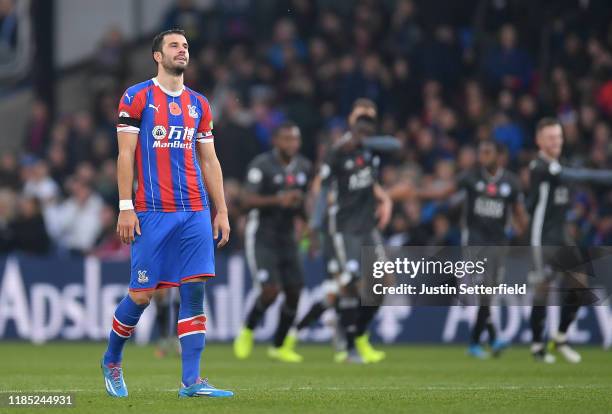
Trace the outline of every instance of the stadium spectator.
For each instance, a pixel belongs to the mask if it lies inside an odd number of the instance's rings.
[[[13,250],[14,246],[13,242],[14,238],[11,226],[12,221],[16,213],[16,194],[12,191],[8,189],[0,189],[0,253],[7,253]]]
[[[204,42],[204,28],[209,22],[204,22],[201,11],[197,8],[192,0],[178,0],[166,13],[162,26],[162,30],[168,30],[176,28],[181,28],[186,32],[186,36],[189,40],[190,44],[190,49],[197,52]]]
[[[114,82],[120,84],[124,81],[130,70],[128,55],[125,47],[123,33],[118,27],[111,27],[105,34],[99,44],[94,54],[94,58],[91,65],[93,78],[92,85],[94,89],[102,88],[112,86]]]
[[[0,0],[0,61],[8,61],[14,53],[17,42],[18,19],[16,13],[14,0]]]
[[[6,189],[17,190],[21,187],[21,183],[19,175],[18,162],[15,153],[8,151],[3,151],[0,157],[0,189]]]
[[[103,208],[103,202],[100,196],[94,192],[91,186],[88,182],[81,179],[72,179],[68,184],[70,197],[58,206],[53,215],[53,221],[57,224],[56,242],[60,248],[68,251],[73,254],[87,254],[93,247],[102,229],[101,215]]]
[[[123,243],[121,241],[117,234],[116,227],[117,227],[116,223],[117,211],[107,203],[102,208],[100,216],[101,228],[102,228],[100,236],[96,240],[95,245],[91,253],[95,256],[103,260],[116,261],[125,261],[130,259],[130,246]]]
[[[51,246],[51,242],[45,224],[41,209],[41,203],[39,199],[31,196],[24,196],[19,199],[18,204],[18,213],[15,219],[11,225],[13,236],[12,244],[16,250],[33,254],[42,255],[48,253]]]
[[[70,131],[66,145],[68,153],[69,164],[72,170],[81,161],[91,159],[92,151],[92,144],[95,132],[94,127],[95,129],[94,121],[91,113],[83,110],[75,114],[71,131]]]
[[[48,166],[46,160],[34,159],[30,159],[25,161],[22,171],[22,176],[24,180],[23,192],[25,196],[37,198],[41,202],[43,206],[54,203],[58,200],[60,193],[58,185],[49,174]]]
[[[269,48],[267,54],[269,61],[276,70],[282,70],[290,64],[303,59],[306,57],[306,48],[302,40],[299,39],[295,25],[291,19],[283,18],[276,23],[274,33],[274,39],[272,44]]]
[[[43,101],[37,99],[32,103],[31,115],[29,120],[25,138],[23,143],[25,152],[35,155],[39,157],[44,155],[49,138],[48,135],[50,127],[50,116],[49,111],[46,105]]]
[[[422,30],[417,21],[416,16],[416,8],[413,0],[401,0],[396,3],[396,7],[391,19],[391,28],[389,36],[389,46],[393,54],[397,56],[408,57],[412,57],[420,43],[423,35]]]
[[[215,143],[216,150],[220,161],[223,166],[224,177],[241,181],[244,179],[246,172],[246,167],[251,160],[261,151],[255,133],[255,128],[252,116],[243,106],[235,91],[229,90],[222,109],[224,115],[215,126],[215,133],[224,138]],[[240,151],[236,152],[235,148],[240,148]]]
[[[523,90],[528,90],[531,85],[533,64],[531,58],[526,50],[522,48],[518,45],[518,35],[515,27],[510,24],[506,24],[499,30],[499,44],[489,50],[484,59],[484,70],[489,86],[496,90],[503,87],[516,91]]]

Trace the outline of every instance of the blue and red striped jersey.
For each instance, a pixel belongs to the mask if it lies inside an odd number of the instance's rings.
[[[117,131],[139,134],[135,157],[138,183],[134,205],[136,211],[159,211],[164,212],[187,211],[198,211],[208,208],[208,198],[196,152],[196,142],[206,143],[213,142],[213,125],[211,109],[207,99],[202,95],[186,87],[176,92],[166,90],[154,78],[128,88],[120,100],[118,111],[119,115]]]

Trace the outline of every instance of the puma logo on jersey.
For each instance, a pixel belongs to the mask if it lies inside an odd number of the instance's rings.
[[[131,103],[131,98],[132,100],[133,96],[131,96],[126,92],[124,96],[125,96],[128,101],[128,103]]]
[[[159,105],[155,106],[156,105],[149,104],[148,106],[151,108],[155,109],[157,113],[158,111],[159,113]]]

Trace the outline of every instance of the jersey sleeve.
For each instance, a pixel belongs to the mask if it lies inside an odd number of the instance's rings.
[[[320,177],[322,185],[329,185],[332,179],[336,162],[336,158],[337,154],[335,150],[331,149],[320,166],[318,172],[318,176]]]
[[[196,134],[196,138],[197,142],[202,143],[206,143],[213,142],[214,138],[213,133],[213,118],[211,109],[208,101],[202,97],[198,96],[201,106],[201,111],[202,113],[201,118]]]
[[[142,114],[144,107],[144,93],[136,93],[131,91],[130,87],[120,99],[118,110],[118,117],[117,132],[139,133]]]
[[[525,204],[525,199],[519,180],[518,176],[513,174],[510,176],[511,188],[512,190],[510,200],[513,203],[518,203]]]
[[[456,180],[456,182],[457,190],[468,191],[470,190],[472,181],[472,172],[470,171],[465,171],[461,173],[460,173]]]
[[[372,175],[376,183],[380,183],[381,175],[380,168],[381,160],[379,156],[373,153],[372,158],[371,166],[372,170]]]
[[[308,159],[302,158],[301,161],[301,170],[305,175],[307,180],[306,183],[306,187],[309,187],[312,181],[313,177],[313,169],[312,164]]]
[[[540,160],[536,159],[531,161],[529,165],[530,178],[529,179],[529,186],[530,190],[526,196],[525,203],[529,212],[533,212],[536,204],[539,197],[540,185],[546,179],[548,175],[548,166]]]
[[[245,190],[252,193],[261,193],[263,188],[264,176],[264,171],[262,163],[258,162],[260,161],[256,159],[251,162],[247,168],[247,173],[245,182],[244,187]]]

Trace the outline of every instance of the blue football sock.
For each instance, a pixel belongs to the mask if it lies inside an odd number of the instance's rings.
[[[104,356],[104,364],[115,363],[120,363],[122,359],[122,353],[125,343],[131,336],[134,329],[140,317],[148,305],[137,305],[128,294],[118,305],[115,312],[112,327],[109,338],[107,350]]]
[[[183,283],[179,288],[181,302],[179,310],[179,320],[177,326],[177,331],[181,346],[182,370],[182,382],[184,386],[189,386],[195,383],[199,377],[200,371],[200,362],[201,354],[205,346],[206,318],[204,314],[204,282]]]

